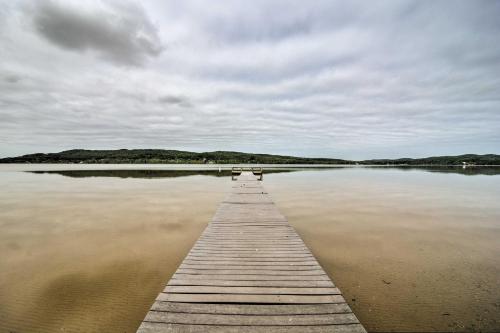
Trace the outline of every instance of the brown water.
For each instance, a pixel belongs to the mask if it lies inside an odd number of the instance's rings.
[[[195,241],[230,186],[230,180],[206,176],[148,179],[107,177],[73,178],[55,174],[36,174],[20,172],[5,172],[0,175],[0,315],[0,332],[134,332],[154,299]]]
[[[264,175],[264,185],[343,292],[355,312],[369,331],[500,331],[500,174],[492,169],[464,172],[471,175],[414,170],[349,168],[343,169],[288,172]],[[59,173],[37,173],[19,172],[17,166],[0,166],[0,332],[134,332],[154,299],[208,222],[231,185],[229,177],[215,177],[216,173],[125,171],[102,172],[86,171]]]
[[[477,175],[469,176],[451,173],[431,173],[417,170],[407,171],[388,169],[339,169],[341,170],[272,175],[266,178],[266,186],[282,211],[294,226],[326,270],[343,292],[350,305],[369,331],[427,332],[444,331],[500,331],[500,176]]]

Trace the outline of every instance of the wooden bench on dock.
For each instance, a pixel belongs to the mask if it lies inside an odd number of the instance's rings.
[[[244,172],[251,172],[254,176],[260,176],[256,179],[262,181],[263,179],[263,168],[261,167],[233,167],[232,170],[232,180],[234,180]]]
[[[362,333],[366,332],[336,287],[291,225],[279,211],[253,172],[242,171],[233,184],[231,192],[220,205],[214,217],[170,280],[164,290],[159,294],[138,330],[141,333],[166,332],[197,332],[201,333],[222,332],[237,332],[260,333],[269,332],[304,333],[323,332]]]

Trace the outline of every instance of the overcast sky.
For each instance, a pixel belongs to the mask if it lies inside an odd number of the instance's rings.
[[[500,1],[247,1],[26,1],[0,0],[0,157],[37,152],[53,152],[69,149],[160,148],[199,151],[225,150],[358,159],[384,157],[409,157],[469,153],[500,153]]]

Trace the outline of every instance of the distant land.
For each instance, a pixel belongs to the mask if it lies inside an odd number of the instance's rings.
[[[80,163],[95,164],[99,163],[106,164],[205,164],[213,163],[218,164],[331,164],[352,165],[356,164],[367,165],[461,165],[465,164],[472,165],[500,165],[500,155],[492,154],[481,155],[469,154],[454,156],[439,156],[423,158],[375,159],[357,161],[329,158],[312,158],[264,154],[256,154],[227,151],[219,151],[198,153],[185,151],[156,149],[130,149],[108,150],[91,150],[76,149],[53,153],[38,153],[0,159],[0,163]]]

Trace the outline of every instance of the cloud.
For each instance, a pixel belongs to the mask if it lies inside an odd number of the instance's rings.
[[[158,101],[163,104],[177,105],[183,107],[191,107],[192,105],[188,98],[184,96],[168,95],[164,95],[159,98]]]
[[[106,4],[102,3],[98,6],[93,8],[87,8],[79,2],[71,3],[60,1],[43,0],[37,2],[30,12],[36,32],[59,47],[75,51],[93,51],[106,59],[120,64],[131,65],[141,65],[146,58],[155,57],[159,55],[163,49],[161,41],[156,29],[140,6],[126,3],[110,2]]]
[[[368,4],[364,1],[257,1],[220,0],[207,6],[205,1],[144,1],[133,3],[90,1],[82,2],[61,2],[45,1],[0,5],[0,44],[0,152],[18,152],[55,151],[67,148],[116,148],[151,147],[196,150],[233,150],[347,158],[397,157],[465,153],[499,153],[500,141],[500,56],[500,2],[492,2],[379,1]],[[164,53],[161,45],[169,45]]]
[[[20,76],[16,75],[8,75],[4,77],[5,82],[6,82],[14,84],[18,82],[22,79]]]

